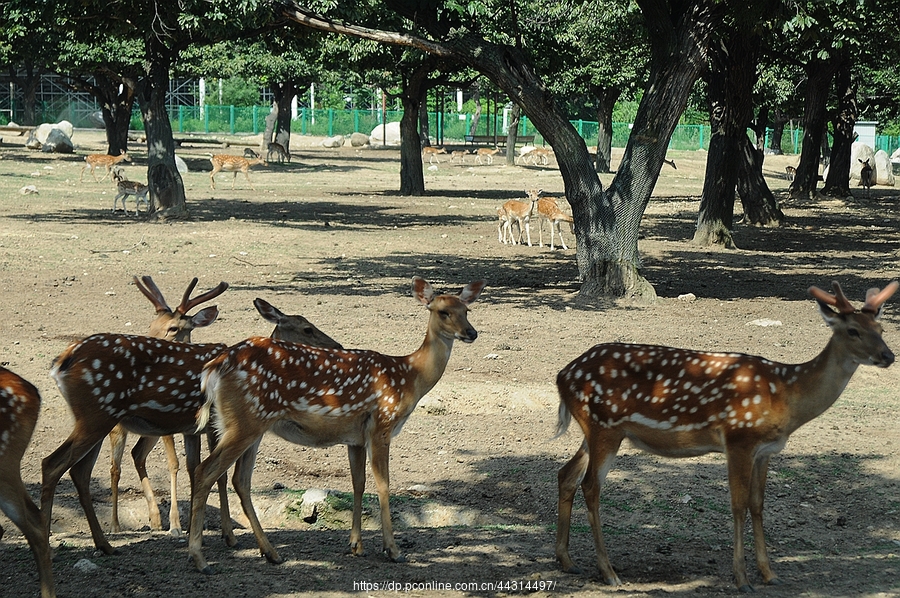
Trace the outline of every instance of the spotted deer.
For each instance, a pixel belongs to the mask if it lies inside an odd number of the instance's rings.
[[[476,163],[484,165],[484,160],[488,161],[487,162],[490,166],[493,162],[493,156],[499,153],[501,149],[497,148],[490,149],[488,148],[478,148],[475,153],[475,159]]]
[[[532,246],[530,234],[530,221],[535,211],[537,202],[540,198],[541,189],[526,190],[527,201],[513,200],[509,200],[503,204],[502,209],[505,216],[500,216],[501,223],[505,226],[506,233],[500,240],[506,244],[505,238],[515,245],[522,242],[523,230],[526,235],[528,246]],[[514,237],[512,231],[512,226],[513,222],[517,222],[519,229],[519,233],[518,238]]]
[[[189,317],[188,312],[198,306],[219,296],[227,290],[229,284],[222,282],[216,287],[196,297],[190,298],[199,279],[195,277],[188,286],[179,305],[174,310],[169,307],[162,293],[149,275],[139,279],[135,275],[133,282],[155,308],[156,317],[150,325],[149,336],[160,339],[189,343],[193,329],[211,325],[218,316],[217,306],[210,306]],[[147,503],[151,528],[155,530],[163,529],[157,500],[147,474],[146,459],[160,438],[159,436],[141,436],[132,449],[132,458],[139,477],[143,495]],[[109,433],[111,452],[110,481],[111,489],[111,529],[115,534],[121,531],[118,509],[119,483],[121,476],[121,464],[129,430],[122,424],[117,424]],[[166,435],[162,437],[170,478],[169,532],[179,537],[182,532],[177,501],[177,478],[179,463],[173,435]]]
[[[567,223],[574,235],[574,222],[573,217],[567,214],[560,209],[555,199],[551,197],[540,197],[536,205],[537,212],[539,219],[539,246],[543,247],[542,233],[544,222],[548,222],[550,230],[551,238],[550,246],[551,250],[555,249],[554,242],[554,233],[557,233],[560,239],[561,245],[564,250],[568,249],[563,237],[560,227],[561,222]]]
[[[42,598],[52,598],[56,596],[51,560],[51,551],[41,512],[29,496],[21,476],[21,461],[33,434],[38,419],[41,406],[41,397],[36,387],[26,380],[7,369],[0,367],[0,509],[23,533],[31,549],[38,571]],[[6,579],[5,584],[15,594],[14,586],[22,593],[24,589],[13,580]],[[4,531],[0,526],[0,538]]]
[[[114,199],[112,211],[115,213],[118,202],[121,199],[123,211],[127,217],[128,213],[126,202],[128,196],[134,196],[135,200],[135,216],[138,216],[139,206],[142,201],[148,213],[150,210],[150,203],[148,197],[150,191],[149,186],[139,182],[126,180],[120,168],[113,168],[113,178],[116,182],[117,188],[117,193]]]
[[[548,148],[535,148],[524,157],[529,160],[531,164],[537,165],[539,163],[542,165],[548,165],[551,157],[554,155],[552,149]]]
[[[796,177],[797,172],[795,167],[788,165],[785,169],[786,176],[789,181],[794,181]]]
[[[72,344],[54,360],[50,373],[74,415],[75,425],[69,436],[42,464],[41,509],[49,535],[55,491],[60,478],[66,471],[70,472],[96,548],[107,554],[115,552],[103,533],[93,507],[90,489],[90,477],[104,437],[119,423],[130,432],[155,437],[184,433],[187,467],[192,489],[195,484],[195,470],[199,460],[199,434],[205,430],[197,427],[197,413],[205,402],[200,386],[200,376],[203,365],[227,349],[225,344],[193,344],[142,336],[114,334],[97,334]],[[226,501],[220,489],[222,521],[221,533],[229,547],[236,544]],[[340,346],[316,328],[316,333],[308,342],[330,341],[330,346]],[[304,343],[308,338],[301,336],[291,339]]]
[[[267,148],[267,161],[271,161],[272,155],[275,155],[279,163],[287,162],[290,163],[291,158],[291,154],[284,146],[279,143],[273,142],[269,142]]]
[[[211,188],[216,189],[214,178],[219,171],[233,172],[232,189],[233,191],[237,173],[242,172],[251,188],[255,190],[249,176],[249,170],[251,166],[258,165],[268,166],[267,162],[260,158],[247,158],[225,154],[219,154],[209,157],[212,164],[212,170],[210,174]]]
[[[422,147],[422,155],[423,163],[425,162],[425,158],[428,157],[429,165],[436,161],[440,164],[440,158],[439,160],[438,155],[447,153],[444,147],[439,148],[428,146]]]
[[[121,150],[120,155],[116,156],[104,154],[92,154],[84,157],[85,162],[80,175],[79,182],[83,182],[84,170],[90,167],[90,171],[96,182],[101,182],[111,175],[112,167],[122,162],[132,162],[131,158],[125,150]],[[95,173],[95,169],[101,167],[105,168],[106,172],[102,178],[98,180]]]
[[[765,584],[780,582],[770,565],[763,530],[763,504],[769,458],[783,449],[790,435],[803,424],[822,414],[836,401],[859,365],[890,366],[896,359],[884,341],[879,320],[884,302],[894,294],[900,284],[894,280],[883,290],[869,289],[862,309],[856,310],[835,281],[832,294],[815,287],[809,289],[833,335],[821,353],[809,362],[798,364],[777,363],[760,357],[735,353],[713,353],[659,346],[616,343],[595,345],[560,371],[556,380],[560,397],[557,437],[563,434],[574,417],[585,437],[575,456],[558,472],[559,493],[556,556],[565,572],[579,572],[568,552],[570,520],[574,495],[580,484],[585,497],[599,569],[605,583],[616,586],[622,583],[610,564],[603,538],[599,512],[600,491],[622,441],[627,438],[638,448],[666,457],[688,457],[714,452],[725,452],[734,526],[733,571],[736,584],[741,591],[753,591],[746,570],[744,551],[744,525],[748,509],[751,517],[757,565]]]
[[[235,462],[233,482],[262,553],[272,564],[283,561],[266,537],[251,502],[250,487],[257,449],[266,430],[294,443],[311,446],[347,445],[353,494],[353,513],[350,540],[351,553],[362,555],[361,518],[367,453],[370,459],[380,505],[384,552],[391,561],[405,561],[393,537],[389,501],[389,453],[391,438],[398,433],[420,399],[439,381],[448,363],[454,340],[471,343],[478,335],[467,319],[468,306],[477,300],[485,285],[484,280],[468,284],[459,295],[435,294],[430,284],[417,276],[413,280],[413,296],[430,311],[424,343],[409,356],[393,357],[372,351],[320,349],[271,339],[251,338],[229,349],[204,367],[203,380],[207,401],[198,421],[201,427],[207,423],[211,407],[215,406],[216,429],[221,431],[220,443],[195,471],[197,482],[193,492],[189,553],[199,571],[212,573],[202,551],[202,527],[208,494],[213,482]]]
[[[459,161],[460,164],[466,164],[466,158],[469,154],[469,152],[465,150],[456,150],[451,152],[450,162],[452,163],[455,159]]]

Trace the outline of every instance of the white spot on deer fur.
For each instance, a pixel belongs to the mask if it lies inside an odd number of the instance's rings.
[[[777,392],[777,388],[774,382],[770,382],[769,384],[769,388],[771,393],[774,394]]]

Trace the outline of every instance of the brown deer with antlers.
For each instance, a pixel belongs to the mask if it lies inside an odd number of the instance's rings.
[[[418,277],[413,278],[413,294],[430,312],[425,339],[419,350],[405,357],[391,357],[372,351],[322,349],[253,337],[235,346],[206,365],[202,377],[208,400],[199,422],[203,427],[214,404],[216,411],[216,428],[222,432],[217,448],[197,469],[193,494],[189,553],[199,571],[212,573],[202,551],[202,526],[208,495],[213,482],[236,462],[233,483],[262,553],[272,564],[283,561],[266,537],[251,502],[250,485],[257,449],[264,433],[270,431],[293,443],[311,446],[347,444],[354,500],[350,544],[353,555],[362,555],[361,520],[367,451],[370,457],[380,505],[384,553],[393,561],[404,560],[393,536],[389,503],[389,451],[391,438],[398,433],[420,399],[439,381],[448,363],[454,340],[471,343],[478,337],[467,318],[468,306],[478,298],[484,287],[484,280],[468,284],[459,295],[436,294],[429,283]]]
[[[584,441],[574,457],[558,472],[559,492],[556,556],[565,572],[579,572],[567,552],[573,499],[579,483],[585,496],[598,564],[603,580],[610,585],[622,585],[610,563],[603,538],[599,513],[600,489],[625,437],[640,448],[665,457],[687,457],[722,451],[726,456],[734,529],[733,573],[740,591],[754,591],[747,576],[744,554],[744,525],[748,509],[751,517],[757,564],[765,584],[780,582],[770,566],[763,530],[763,504],[769,457],[783,449],[790,435],[803,424],[822,414],[835,402],[860,364],[886,368],[894,362],[894,355],[884,342],[879,317],[884,303],[898,289],[898,281],[892,281],[884,290],[870,289],[863,307],[857,311],[834,282],[834,295],[814,287],[809,289],[833,335],[820,355],[802,364],[781,364],[759,357],[734,353],[712,353],[657,346],[614,343],[594,346],[559,372],[557,381],[560,397],[558,436],[564,433],[573,417],[584,432]]]
[[[145,276],[139,279],[135,276],[133,280],[135,285],[154,306],[157,316],[150,325],[149,336],[156,338],[187,343],[191,342],[191,334],[194,329],[212,324],[219,315],[216,306],[208,307],[189,317],[188,312],[194,308],[221,295],[229,286],[223,281],[216,287],[192,299],[191,295],[199,280],[195,277],[188,286],[178,307],[173,310],[168,305],[163,295],[150,276]],[[151,529],[158,530],[162,528],[158,503],[147,475],[145,460],[160,438],[156,436],[142,436],[132,449],[132,458],[138,473],[143,493],[148,506]],[[111,529],[115,534],[121,531],[118,513],[118,488],[121,475],[121,464],[128,432],[124,425],[118,423],[109,434],[111,449],[111,466],[110,471],[112,496]],[[173,435],[162,436],[170,477],[170,493],[169,532],[176,536],[181,534],[180,518],[177,503],[177,476],[179,465]]]
[[[52,598],[56,597],[51,561],[51,550],[40,510],[32,501],[21,478],[21,461],[31,439],[40,412],[41,398],[37,388],[16,374],[0,366],[0,509],[22,532],[30,547],[38,569],[42,598]],[[0,526],[0,538],[4,531]],[[11,580],[6,580],[6,584],[12,584]]]
[[[199,461],[199,431],[196,422],[198,412],[205,402],[200,386],[200,375],[203,365],[227,349],[225,344],[191,344],[141,336],[114,334],[96,334],[69,346],[53,363],[51,374],[72,411],[75,421],[74,429],[59,448],[42,461],[41,509],[49,534],[55,490],[61,475],[70,471],[96,547],[108,555],[114,552],[102,530],[93,507],[89,485],[91,474],[104,437],[119,423],[130,432],[153,437],[184,433],[189,475],[193,489],[195,468]],[[230,546],[236,545],[224,493],[220,491],[222,514],[222,535]],[[316,328],[313,336],[300,336],[294,340],[334,347],[341,346]],[[299,326],[296,330],[305,331],[308,326]]]

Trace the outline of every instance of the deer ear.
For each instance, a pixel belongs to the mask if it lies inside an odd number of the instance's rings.
[[[468,305],[476,301],[480,295],[486,284],[486,280],[478,280],[464,287],[459,296],[460,300],[465,304]]]
[[[817,299],[817,303],[819,307],[820,313],[828,326],[833,328],[840,318],[840,314],[833,309],[827,304]]]
[[[420,277],[414,276],[412,284],[413,296],[421,303],[427,306],[434,297],[434,292],[432,286],[427,281]]]
[[[217,307],[213,306],[199,311],[193,316],[190,319],[194,328],[204,327],[210,325],[217,319],[218,313]]]

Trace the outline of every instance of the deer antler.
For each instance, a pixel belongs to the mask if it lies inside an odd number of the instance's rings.
[[[227,282],[222,282],[216,287],[190,300],[190,295],[198,282],[198,278],[194,277],[184,294],[181,304],[175,310],[184,315],[192,308],[222,294],[228,287]]]
[[[133,279],[136,286],[150,301],[154,306],[158,313],[171,313],[171,310],[168,306],[161,292],[152,280],[151,276],[142,276],[143,286],[137,276],[134,276]]]
[[[854,313],[856,310],[843,293],[838,282],[833,280],[833,284],[834,295],[833,295],[814,286],[810,287],[808,292],[821,303],[833,306],[837,309],[839,313],[845,314]]]
[[[884,302],[893,295],[900,286],[900,282],[895,280],[890,283],[882,290],[877,288],[872,288],[867,291],[865,303],[862,309],[863,312],[877,314]]]

